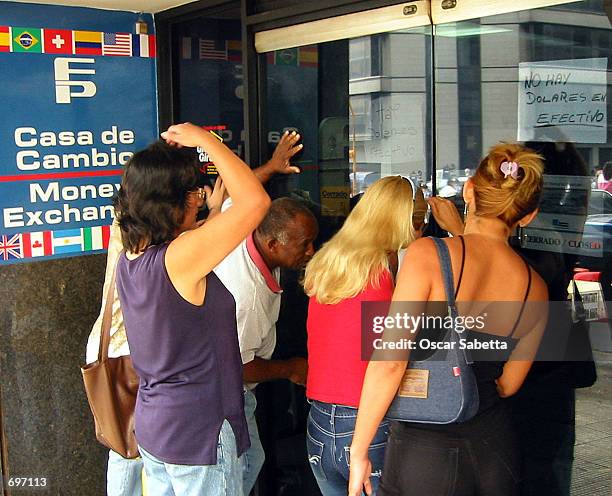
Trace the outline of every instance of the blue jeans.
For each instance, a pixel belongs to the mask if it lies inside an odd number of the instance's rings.
[[[249,449],[242,455],[243,469],[243,487],[244,495],[248,496],[255,484],[259,473],[264,463],[265,455],[260,439],[255,415],[255,411],[257,404],[256,397],[253,391],[246,389],[244,394],[245,404],[245,412],[251,445]]]
[[[127,459],[109,449],[107,472],[107,496],[142,496],[142,477],[143,463],[141,458],[131,459]]]
[[[235,437],[228,421],[223,422],[219,438],[216,465],[181,465],[162,462],[140,447],[139,448],[143,460],[146,476],[147,496],[243,496],[242,486],[241,461],[237,456]]]
[[[307,448],[310,465],[323,496],[346,496],[348,489],[350,455],[349,451],[354,431],[357,414],[356,408],[339,405],[313,401],[308,417],[307,428]],[[386,444],[389,431],[389,421],[382,421],[369,449],[369,456],[372,466],[372,471],[370,479],[374,495],[377,490],[382,472]]]

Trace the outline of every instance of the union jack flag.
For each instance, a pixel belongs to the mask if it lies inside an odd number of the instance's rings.
[[[23,258],[22,243],[21,238],[21,234],[17,234],[11,237],[4,235],[0,236],[0,260],[20,259]]]

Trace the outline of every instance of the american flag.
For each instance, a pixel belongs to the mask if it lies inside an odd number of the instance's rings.
[[[126,56],[132,56],[132,38],[131,34],[125,33],[104,33],[103,40],[103,55]]]
[[[0,236],[0,259],[2,260],[19,259],[23,258],[21,235],[17,234],[9,238],[9,237],[5,235]]]
[[[220,60],[224,61],[228,60],[227,44],[225,40],[213,40],[199,39],[199,59]]]

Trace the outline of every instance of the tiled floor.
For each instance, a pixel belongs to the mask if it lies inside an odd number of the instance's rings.
[[[576,419],[576,436],[575,457],[572,480],[572,496],[610,496],[612,492],[612,353],[594,352],[595,358],[597,364],[598,380],[592,388],[577,390]]]

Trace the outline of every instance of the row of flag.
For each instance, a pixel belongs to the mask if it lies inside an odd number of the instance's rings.
[[[58,29],[0,26],[0,52],[31,53],[62,54],[112,56],[143,57],[151,58],[156,56],[156,42],[155,35],[123,33],[106,33],[94,31],[81,31]]]
[[[286,66],[305,67],[318,67],[318,48],[315,44],[308,46],[283,49],[267,53],[267,61],[268,65]]]
[[[216,40],[188,37],[183,37],[181,45],[181,59],[190,59],[228,61],[242,63],[242,42],[239,40]],[[267,61],[269,65],[279,65],[301,67],[318,67],[318,47],[315,45],[285,49],[267,53]]]
[[[12,235],[0,235],[0,262],[20,259],[41,257],[64,254],[75,253],[107,249],[110,237],[110,226],[97,226],[92,227],[52,231],[47,231],[24,233]]]
[[[215,60],[242,63],[242,46],[240,40],[216,40],[188,37],[183,37],[181,44],[181,59]]]

